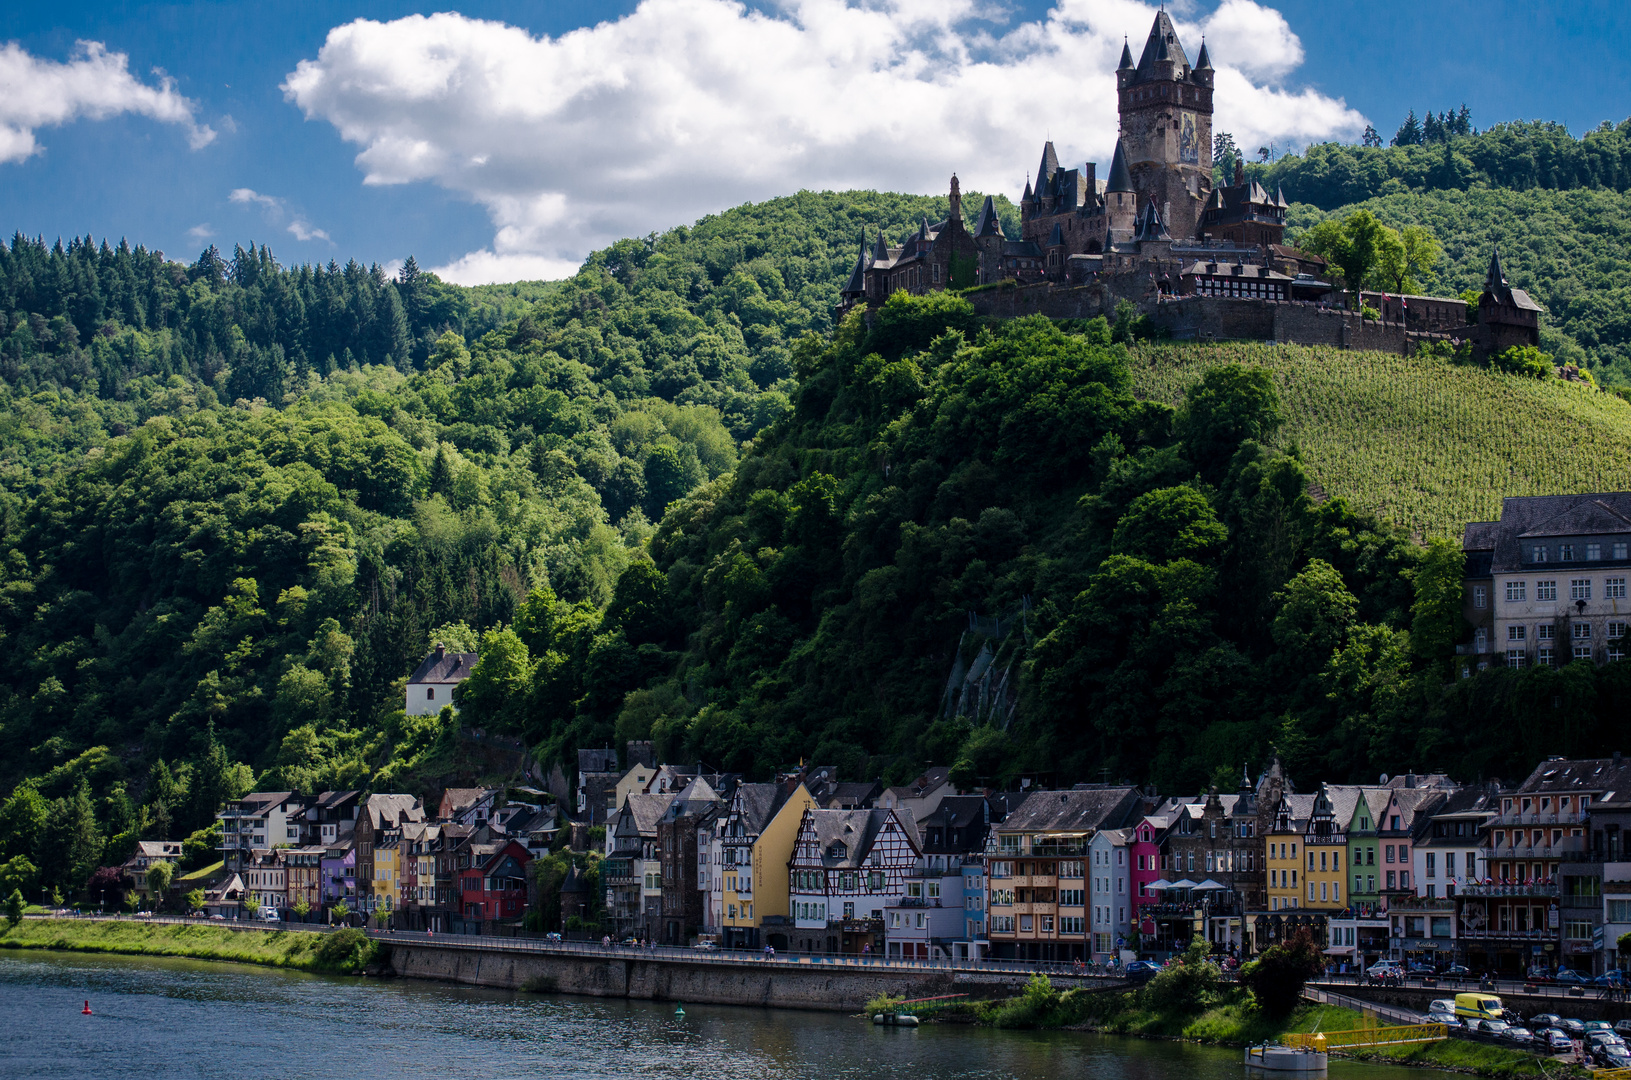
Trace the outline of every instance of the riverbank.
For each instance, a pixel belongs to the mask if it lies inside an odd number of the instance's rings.
[[[115,921],[29,918],[12,927],[0,924],[0,948],[175,957],[240,963],[336,974],[355,973],[382,959],[379,947],[359,930],[342,930],[326,934],[277,930],[235,929],[222,926]]]
[[[1088,993],[1056,990],[1039,977],[1018,997],[970,1002],[927,1003],[909,1007],[921,1020],[978,1024],[997,1028],[1064,1029],[1238,1047],[1280,1041],[1286,1034],[1349,1030],[1375,1025],[1356,1010],[1307,1002],[1281,1021],[1268,1018],[1253,1006],[1246,991],[1227,985],[1198,1006],[1158,1008],[1146,1002],[1144,991]],[[1503,1080],[1557,1080],[1590,1075],[1579,1066],[1486,1044],[1453,1038],[1429,1043],[1332,1052],[1333,1057],[1453,1071]],[[892,1006],[882,999],[869,1005],[869,1012]]]

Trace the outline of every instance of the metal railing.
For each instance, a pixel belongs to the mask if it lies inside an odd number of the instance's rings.
[[[1448,1037],[1447,1025],[1442,1024],[1412,1024],[1314,1033],[1292,1033],[1284,1036],[1287,1046],[1307,1050],[1324,1050],[1328,1048],[1350,1048],[1409,1044],[1442,1040]]]

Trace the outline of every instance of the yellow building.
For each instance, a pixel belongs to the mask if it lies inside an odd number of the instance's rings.
[[[1302,907],[1303,865],[1302,861],[1308,820],[1312,811],[1315,795],[1283,794],[1274,812],[1271,823],[1265,837],[1265,862],[1268,878],[1267,896],[1270,913],[1276,913]]]
[[[1346,891],[1348,868],[1347,828],[1352,818],[1359,792],[1358,787],[1322,785],[1314,800],[1304,838],[1303,897],[1302,907],[1333,913],[1344,909],[1348,903]]]
[[[769,945],[785,949],[789,913],[789,868],[804,811],[817,808],[817,803],[801,781],[789,792],[783,784],[741,784],[733,795],[729,809],[719,819],[720,834],[723,944],[727,947],[756,948]]]
[[[386,829],[378,834],[374,854],[371,910],[387,915],[395,910],[400,904],[401,858],[401,828]]]
[[[658,770],[653,767],[637,763],[628,770],[616,784],[608,818],[614,816],[616,811],[624,806],[631,795],[644,793]]]

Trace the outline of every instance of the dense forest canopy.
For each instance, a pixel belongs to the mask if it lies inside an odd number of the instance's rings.
[[[0,873],[68,885],[145,837],[189,837],[200,859],[217,801],[239,790],[364,785],[421,792],[471,774],[460,725],[518,738],[545,763],[623,738],[652,737],[665,754],[759,774],[803,756],[898,780],[930,761],[953,763],[964,783],[1111,776],[1188,791],[1277,749],[1300,775],[1360,780],[1414,766],[1474,777],[1523,773],[1538,755],[1597,747],[1626,705],[1626,664],[1452,677],[1460,562],[1454,543],[1423,546],[1355,502],[1309,500],[1309,466],[1288,431],[1288,407],[1265,360],[1182,357],[1184,381],[1142,401],[1119,323],[981,325],[955,296],[892,300],[871,326],[832,313],[865,232],[898,238],[947,211],[945,198],[804,192],[600,250],[568,281],[460,290],[415,267],[283,266],[259,246],[179,264],[122,241],[0,244],[0,632],[14,659],[0,679]],[[1479,286],[1490,242],[1502,243],[1512,278],[1548,306],[1547,347],[1627,380],[1622,126],[1586,137],[1517,125],[1397,147],[1328,148],[1248,168],[1288,190],[1299,230],[1363,205],[1389,226],[1425,225],[1445,249],[1434,292]],[[482,651],[458,719],[401,714],[405,674],[434,641]],[[1333,179],[1362,164],[1365,184],[1315,183],[1317,158]],[[1505,375],[1467,372],[1456,385],[1496,385]]]

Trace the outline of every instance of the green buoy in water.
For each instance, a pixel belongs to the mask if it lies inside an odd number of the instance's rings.
[[[686,1014],[682,1003],[678,1003],[674,1014],[676,1018],[683,1018]]]

